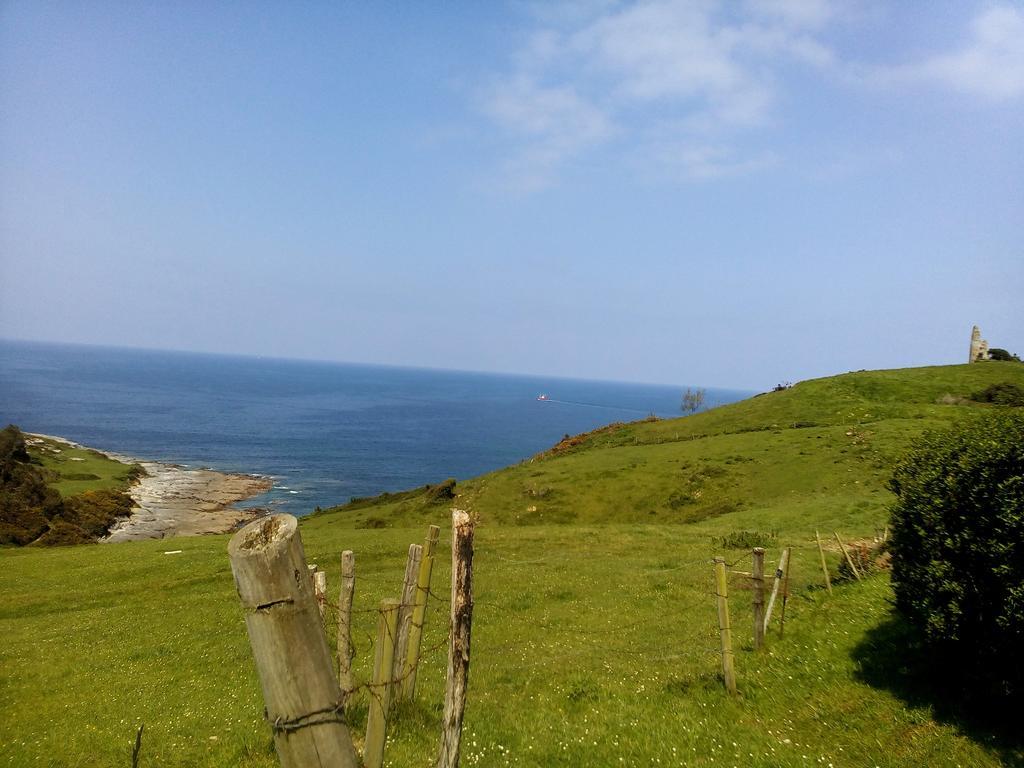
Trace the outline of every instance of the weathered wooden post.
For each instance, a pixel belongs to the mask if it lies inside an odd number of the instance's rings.
[[[773,587],[765,614],[764,623],[765,630],[767,630],[779,590],[781,581],[784,574],[788,567],[788,562],[790,555],[790,547],[783,550],[774,578]]]
[[[396,646],[391,677],[393,682],[392,687],[392,702],[399,700],[402,687],[402,675],[406,665],[408,644],[415,601],[418,576],[422,558],[423,547],[418,544],[412,544],[409,548],[399,607]]]
[[[276,514],[251,522],[232,537],[227,548],[238,595],[246,613],[245,621],[264,697],[267,718],[272,728],[275,746],[283,768],[356,768],[360,765],[341,709],[342,694],[331,665],[330,653],[318,611],[296,519],[290,515]]]
[[[837,531],[834,531],[834,535],[849,566],[858,582],[862,580],[860,573],[853,561],[845,545],[841,539]]]
[[[339,593],[337,635],[337,654],[339,682],[345,704],[355,687],[354,677],[352,671],[352,663],[354,656],[354,649],[351,642],[352,610],[355,586],[355,563],[354,554],[350,549],[342,552],[341,567],[341,585]]]
[[[318,569],[313,574],[314,588],[317,605],[320,613],[321,619],[325,618],[327,601],[327,593],[326,572]]]
[[[784,636],[785,613],[789,595],[789,583],[792,566],[791,559],[791,553],[787,547],[787,565],[784,576],[782,588],[782,604],[780,612],[780,638]]]
[[[440,530],[439,526],[431,525],[428,530],[418,575],[416,595],[408,641],[408,648],[402,683],[402,699],[411,700],[415,698],[416,681],[430,589],[434,558]]]
[[[756,546],[753,550],[753,565],[752,570],[754,645],[755,649],[760,649],[764,644],[764,549]]]
[[[387,718],[390,704],[391,676],[394,655],[399,602],[394,599],[386,599],[381,602],[373,677],[373,681],[370,687],[370,701],[363,755],[364,768],[382,768],[385,745]]]
[[[736,685],[734,663],[734,657],[732,648],[730,620],[728,606],[728,597],[726,567],[724,558],[715,558],[714,565],[722,657],[723,676],[726,688],[730,694],[736,695]]]
[[[822,544],[818,530],[816,530],[816,540],[827,590],[830,595],[832,594],[832,589],[830,577]]]
[[[465,708],[470,658],[470,642],[473,605],[472,586],[472,573],[474,522],[467,512],[453,508],[452,517],[451,621],[449,644],[449,653],[442,727],[441,749],[435,768],[458,768],[463,717]]]

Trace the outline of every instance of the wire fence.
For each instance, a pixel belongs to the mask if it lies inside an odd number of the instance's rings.
[[[743,652],[741,675],[749,684],[784,681],[789,675],[774,665],[757,663],[745,654],[755,650],[756,579],[752,551],[732,552],[724,561],[727,589],[721,594],[715,580],[715,558],[707,556],[649,566],[642,551],[615,560],[617,567],[603,567],[600,579],[576,575],[573,580],[559,581],[558,575],[593,557],[588,551],[538,557],[508,555],[494,547],[477,557],[476,570],[490,577],[474,601],[477,619],[484,619],[482,627],[474,630],[474,666],[481,674],[533,676],[547,670],[601,669],[613,675],[639,666],[685,677],[723,676],[723,659]],[[785,628],[800,624],[817,605],[814,595],[826,586],[813,539],[794,542],[784,571],[781,542],[763,556],[762,607],[771,599],[773,612],[763,629],[768,643],[783,640]],[[376,683],[368,680],[368,665],[377,642],[369,619],[382,608],[361,606],[351,608],[352,643],[363,679],[344,693],[349,697],[381,698],[384,686],[396,686],[425,665],[437,670],[451,640],[448,624],[449,596],[427,587],[428,619],[415,626],[423,632],[423,647],[414,666]],[[383,593],[401,594],[402,581],[396,573],[377,572],[357,576],[357,594],[368,600]],[[726,596],[733,647],[725,647],[717,604]],[[329,639],[338,621],[338,604],[328,598],[323,612]],[[416,603],[398,603],[400,609],[412,608]],[[528,624],[519,618],[529,611]],[[439,541],[439,553],[448,541]]]

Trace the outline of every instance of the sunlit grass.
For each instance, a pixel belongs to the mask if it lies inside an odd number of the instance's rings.
[[[813,530],[864,538],[885,526],[887,464],[926,426],[970,416],[974,407],[934,406],[932,392],[967,391],[985,377],[1001,379],[1018,369],[966,365],[902,377],[893,372],[784,392],[690,419],[632,427],[636,441],[606,439],[569,455],[516,466],[463,484],[458,502],[478,512],[472,664],[463,753],[465,766],[987,766],[1008,758],[993,745],[867,681],[863,666],[871,632],[889,617],[891,593],[884,572],[860,584],[838,584],[831,598],[823,589]],[[0,550],[0,765],[126,766],[137,728],[145,722],[141,766],[277,766],[226,552],[228,536],[45,550]],[[428,523],[446,523],[446,508],[404,502],[308,518],[301,527],[309,560],[328,570],[331,599],[337,594],[341,550],[356,551],[356,674],[369,680],[376,606],[383,597],[397,597],[408,543],[422,541]],[[773,625],[766,650],[753,652],[749,585],[736,573],[730,579],[739,697],[728,697],[719,679],[718,637],[710,558],[720,553],[738,570],[750,570],[749,550],[720,550],[721,537],[752,530],[774,532],[778,545],[767,552],[770,572],[782,546],[793,546],[792,582],[784,638]],[[430,607],[418,701],[401,709],[392,725],[386,759],[393,766],[429,766],[436,755],[445,668],[446,605]],[[794,397],[825,413],[831,388],[840,401],[859,393],[863,415],[890,407],[889,417],[742,431],[771,416],[762,403],[781,402],[780,415],[797,415]],[[434,580],[434,592],[446,596],[450,568],[443,531]],[[365,693],[350,718],[358,741],[366,720]],[[359,529],[372,514],[396,528]],[[716,435],[687,441],[681,433],[699,427]],[[838,555],[828,552],[834,574]]]

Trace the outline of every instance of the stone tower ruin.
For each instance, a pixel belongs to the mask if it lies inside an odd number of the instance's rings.
[[[980,328],[976,325],[973,327],[970,346],[970,353],[968,362],[971,363],[988,359],[989,353],[989,346],[987,341],[981,338]]]

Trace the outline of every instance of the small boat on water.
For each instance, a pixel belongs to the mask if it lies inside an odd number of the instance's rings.
[[[539,394],[537,398],[538,401],[545,401],[549,400],[549,396],[546,394]]]

